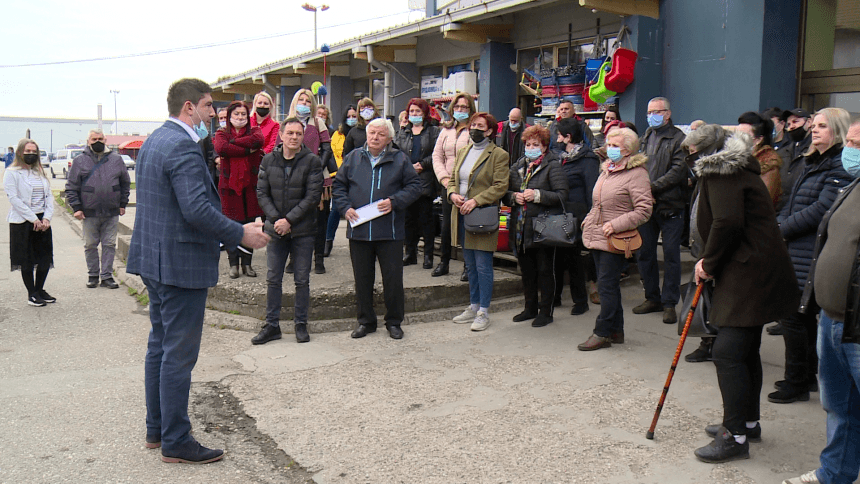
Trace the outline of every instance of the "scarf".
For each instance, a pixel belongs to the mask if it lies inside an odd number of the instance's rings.
[[[518,251],[522,251],[525,224],[524,223],[525,213],[527,210],[527,203],[524,202],[517,214],[516,225],[516,244]],[[524,173],[520,187],[520,192],[524,191],[527,187],[530,180],[539,167],[545,155],[543,154],[538,158],[526,167],[525,175]]]

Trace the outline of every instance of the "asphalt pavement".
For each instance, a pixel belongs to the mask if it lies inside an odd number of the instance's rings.
[[[568,294],[553,323],[541,329],[510,321],[519,310],[491,311],[491,328],[478,334],[447,320],[404,326],[405,339],[393,341],[383,329],[358,341],[345,332],[311,334],[311,343],[297,344],[291,335],[262,346],[250,346],[251,333],[207,324],[192,387],[191,412],[194,434],[202,443],[228,451],[222,462],[201,466],[163,464],[157,451],[144,449],[143,359],[149,327],[147,311],[124,286],[117,290],[87,289],[82,243],[65,218],[54,217],[55,265],[45,287],[59,302],[43,308],[28,307],[19,272],[0,273],[0,483],[113,482],[466,483],[776,483],[814,468],[825,441],[825,417],[816,392],[810,401],[786,405],[769,404],[764,397],[782,374],[783,340],[765,334],[762,349],[765,387],[762,393],[763,442],[751,446],[752,459],[720,465],[698,463],[691,451],[709,441],[702,428],[721,419],[721,400],[712,363],[680,363],[653,441],[644,439],[678,342],[676,327],[662,324],[659,314],[633,315],[630,309],[642,300],[639,281],[627,280],[623,285],[626,343],[590,353],[578,352],[575,346],[590,335],[599,306],[580,316],[571,316]],[[8,230],[0,234],[0,259],[8,259]],[[0,213],[8,213],[8,199],[1,194]],[[698,343],[689,341],[685,355]]]

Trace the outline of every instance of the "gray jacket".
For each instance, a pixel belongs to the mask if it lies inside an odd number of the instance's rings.
[[[105,151],[100,161],[90,147],[86,147],[82,154],[75,158],[68,174],[65,192],[67,201],[75,212],[83,211],[85,217],[105,217],[118,216],[121,208],[125,208],[128,204],[130,193],[130,178],[122,158],[116,153],[112,151]]]

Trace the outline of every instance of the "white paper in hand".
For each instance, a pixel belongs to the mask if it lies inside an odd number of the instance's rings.
[[[385,213],[381,212],[378,207],[379,200],[356,209],[356,213],[358,214],[358,220],[349,222],[351,227],[355,227],[369,221],[385,215]]]

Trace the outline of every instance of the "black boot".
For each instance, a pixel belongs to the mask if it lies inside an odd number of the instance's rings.
[[[685,356],[685,361],[690,362],[704,362],[713,360],[712,353],[713,342],[714,338],[702,338],[700,345],[696,350]]]
[[[469,277],[467,269],[464,266],[464,269],[461,275],[460,280],[462,282],[467,282],[469,281]]]
[[[428,252],[425,250],[424,260],[423,265],[423,269],[432,269],[433,267],[433,261],[434,257],[432,252]]]
[[[449,262],[443,259],[436,267],[431,274],[432,277],[437,277],[449,274]]]
[[[315,257],[315,266],[314,270],[315,274],[325,274],[326,270],[324,264],[324,256],[318,253]]]
[[[413,265],[417,264],[417,248],[407,248],[406,253],[403,258],[403,266]]]
[[[333,246],[333,241],[331,240],[326,240],[324,248],[324,251],[323,256],[325,257],[329,257],[331,253]]]
[[[260,345],[274,340],[281,339],[282,335],[281,331],[279,326],[275,326],[267,324],[256,336],[252,338],[251,342],[255,345]]]
[[[298,343],[304,343],[310,341],[309,335],[307,329],[307,323],[295,323],[295,336]]]

